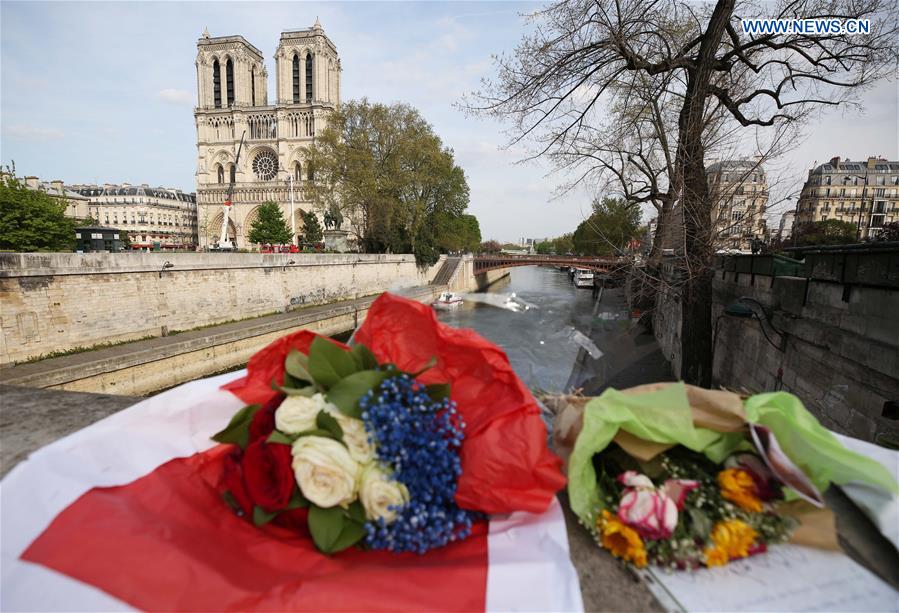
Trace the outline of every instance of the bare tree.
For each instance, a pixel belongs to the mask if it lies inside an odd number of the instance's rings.
[[[745,128],[772,127],[800,124],[820,105],[853,104],[860,92],[879,79],[894,75],[897,63],[897,8],[895,0],[783,0],[759,3],[718,0],[714,5],[665,0],[563,0],[534,15],[536,31],[523,39],[512,55],[497,58],[497,75],[467,102],[469,111],[510,119],[515,127],[512,143],[531,138],[540,143],[536,156],[563,152],[588,133],[602,107],[620,84],[634,82],[635,75],[682,84],[677,120],[675,155],[667,176],[668,188],[681,210],[684,242],[681,331],[682,379],[708,387],[711,381],[711,265],[714,241],[712,206],[706,173],[707,119],[715,106],[724,109],[732,120]],[[821,35],[792,30],[782,34],[744,34],[741,19],[762,17],[776,19],[869,19],[874,26],[868,34],[829,33]]]

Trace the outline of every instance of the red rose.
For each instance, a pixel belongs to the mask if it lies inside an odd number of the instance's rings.
[[[254,415],[249,426],[249,434],[248,443],[252,443],[261,438],[266,439],[275,430],[275,412],[285,397],[283,394],[278,394],[259,409]]]
[[[291,464],[291,446],[282,444],[269,444],[260,438],[248,446],[244,452],[242,464],[244,483],[248,494],[253,503],[269,513],[283,509],[288,505],[296,483]]]
[[[253,504],[245,488],[243,477],[243,471],[241,467],[241,460],[242,452],[239,448],[235,448],[235,450],[227,455],[224,460],[222,483],[224,491],[229,492],[245,514],[250,515],[253,509]]]

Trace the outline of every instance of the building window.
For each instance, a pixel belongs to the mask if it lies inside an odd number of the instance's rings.
[[[274,152],[270,150],[264,150],[257,154],[252,163],[252,168],[258,179],[265,181],[273,180],[276,177],[278,168],[278,161]]]
[[[302,170],[300,162],[296,162],[294,168],[294,180],[298,182],[302,180]]]
[[[251,70],[251,105],[256,106],[255,85],[255,65]]]
[[[226,102],[228,107],[232,106],[234,102],[234,81],[233,62],[229,57],[226,64],[226,94],[227,98]]]
[[[314,171],[313,166],[311,163],[307,163],[307,178],[309,182],[314,181]]]
[[[224,183],[224,171],[222,166],[221,165],[217,165],[217,181],[220,185]]]
[[[235,165],[231,164],[229,168],[229,179],[231,183],[235,183],[236,181],[236,169]]]
[[[221,84],[220,65],[217,59],[213,61],[213,78],[214,100],[214,108],[221,108]]]
[[[306,103],[311,102],[313,98],[313,59],[312,54],[307,54],[305,62],[305,71],[306,93]]]
[[[293,77],[292,81],[293,101],[295,103],[300,103],[300,61],[298,55],[294,53],[293,60],[292,73]]]

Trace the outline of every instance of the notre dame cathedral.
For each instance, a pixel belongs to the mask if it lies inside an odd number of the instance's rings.
[[[293,194],[295,227],[298,235],[302,229],[302,211],[310,209],[311,203],[305,188],[313,178],[312,168],[306,163],[304,152],[322,129],[329,115],[339,105],[341,67],[336,48],[317,21],[312,28],[282,32],[275,57],[276,100],[270,105],[268,98],[268,75],[262,53],[241,36],[211,37],[206,31],[198,41],[197,70],[198,105],[195,111],[198,156],[197,169],[197,193],[199,242],[202,249],[218,244],[224,219],[223,208],[230,182],[235,182],[230,210],[227,236],[236,248],[249,248],[248,235],[259,205],[267,201],[278,202],[290,226],[291,190]],[[238,147],[243,134],[244,140],[239,160]]]

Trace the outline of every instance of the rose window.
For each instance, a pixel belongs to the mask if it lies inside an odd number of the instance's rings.
[[[277,173],[278,167],[278,163],[276,155],[272,151],[266,150],[256,155],[252,163],[252,167],[253,171],[258,178],[265,181],[274,179]]]

